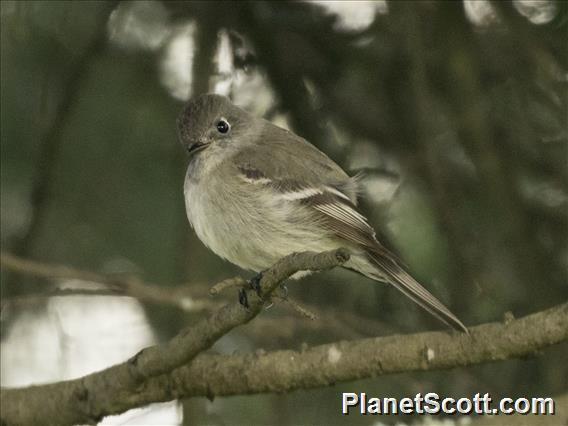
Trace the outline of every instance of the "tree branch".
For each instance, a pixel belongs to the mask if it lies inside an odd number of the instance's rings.
[[[51,280],[56,279],[73,279],[106,285],[116,295],[125,295],[149,302],[169,304],[185,310],[194,312],[209,309],[217,305],[210,300],[195,298],[188,290],[188,286],[182,284],[165,289],[161,286],[143,281],[133,276],[113,276],[74,268],[68,266],[43,263],[21,258],[2,251],[0,255],[0,267],[13,272],[35,276]],[[62,292],[55,292],[44,296],[55,296],[62,295]],[[3,301],[18,300],[22,298],[7,298]]]
[[[249,308],[245,309],[238,303],[229,304],[220,309],[208,318],[181,332],[168,342],[144,349],[126,362],[78,379],[46,385],[34,386],[22,389],[2,389],[0,400],[2,411],[0,415],[0,423],[13,425],[26,424],[52,424],[67,425],[93,423],[108,415],[123,412],[132,407],[130,401],[138,392],[139,387],[148,379],[165,374],[191,361],[196,355],[212,346],[214,342],[234,328],[251,320],[262,311],[265,301],[280,284],[296,272],[306,270],[316,271],[329,269],[342,264],[350,257],[344,248],[318,254],[309,252],[292,254],[282,259],[263,273],[260,283],[260,293],[263,299],[248,294]]]
[[[210,397],[273,392],[284,392],[332,385],[336,383],[403,372],[439,370],[536,355],[540,349],[566,341],[568,337],[568,302],[556,307],[515,320],[502,323],[489,323],[470,328],[470,336],[460,333],[434,332],[346,341],[322,345],[300,351],[277,351],[264,354],[224,355],[206,355],[197,357],[192,363],[165,375],[146,382],[138,391],[135,397],[139,405],[154,401],[165,401],[184,396],[206,396]]]
[[[58,419],[58,424],[69,424],[71,419],[76,422],[95,421],[108,414],[113,414],[154,402],[166,401],[184,397],[201,396],[209,397],[274,392],[282,392],[326,386],[340,382],[380,376],[394,373],[446,369],[536,355],[540,349],[566,341],[568,337],[568,302],[554,308],[504,323],[491,323],[470,328],[470,335],[442,332],[432,332],[339,342],[296,351],[291,350],[239,355],[222,355],[204,354],[195,358],[190,364],[142,382],[135,388],[117,390],[100,380],[92,395],[85,391],[77,395],[70,391],[90,377],[104,375],[109,379],[107,371],[132,363],[132,361],[82,379],[22,389],[2,390],[1,403],[3,408],[0,419],[8,424],[29,424],[39,419]],[[252,313],[231,305],[222,310],[230,310],[242,320],[249,321]],[[189,332],[194,335],[204,330],[201,323]],[[171,366],[168,360],[169,354],[160,351],[165,358],[162,362]],[[105,394],[109,401],[103,407],[100,400]],[[48,401],[58,401],[52,406],[48,405]],[[164,370],[163,365],[153,371]],[[222,319],[217,313],[213,318]]]
[[[107,415],[119,413],[150,403],[195,396],[209,397],[270,392],[288,392],[293,390],[327,386],[340,381],[348,381],[394,373],[443,369],[529,356],[546,347],[566,341],[568,337],[568,303],[517,320],[508,319],[503,323],[491,323],[470,328],[470,335],[442,332],[434,332],[338,342],[295,351],[290,350],[240,355],[198,355],[232,329],[251,320],[261,312],[265,302],[249,291],[249,310],[236,303],[227,305],[193,327],[186,329],[168,342],[145,349],[126,362],[75,380],[19,389],[2,389],[0,423],[5,424],[62,424],[93,423]],[[348,253],[340,249],[332,252],[294,254],[284,258],[264,273],[260,281],[261,291],[266,301],[282,281],[300,270],[321,270],[340,265],[348,259]]]
[[[2,297],[0,312],[7,305],[14,306],[31,305],[42,302],[48,297],[55,297],[84,295],[97,296],[129,296],[145,302],[168,305],[190,313],[206,314],[222,306],[223,300],[210,300],[194,290],[196,283],[181,283],[170,287],[124,275],[109,275],[62,265],[40,262],[21,258],[2,251],[0,255],[0,267],[16,273],[30,275],[53,281],[66,279],[103,284],[107,289],[102,289],[98,286],[92,289],[88,288],[59,289],[36,293],[29,293],[19,296]],[[387,324],[367,317],[363,317],[352,311],[345,310],[340,312],[330,307],[313,306],[302,301],[300,309],[292,303],[279,304],[290,312],[286,315],[264,316],[243,331],[259,345],[272,349],[279,348],[277,343],[307,335],[316,335],[332,340],[393,334],[395,330]],[[222,290],[229,288],[242,288],[247,282],[241,276],[220,281],[209,289],[209,294],[217,297]],[[317,321],[306,321],[296,314],[305,315],[307,310],[317,317]],[[206,283],[201,283],[199,287],[204,287]],[[226,302],[228,295],[222,299]]]

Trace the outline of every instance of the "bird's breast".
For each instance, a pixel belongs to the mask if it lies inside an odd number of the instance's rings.
[[[267,236],[270,232],[265,233],[261,232],[264,227],[259,218],[263,207],[255,204],[252,197],[240,192],[237,187],[221,182],[202,179],[197,182],[186,179],[185,189],[184,187],[186,208],[188,219],[200,240],[217,255],[245,269],[259,271],[269,266],[273,260],[270,250],[265,246]]]
[[[218,177],[196,180],[186,179],[184,191],[187,215],[190,222],[200,240],[217,255],[245,269],[256,271],[264,270],[281,258],[293,252],[298,252],[307,250],[318,251],[340,247],[312,221],[310,212],[300,205],[276,199],[270,191],[237,183],[233,180],[226,182]]]

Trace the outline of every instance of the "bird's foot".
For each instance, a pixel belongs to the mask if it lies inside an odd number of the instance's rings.
[[[240,288],[242,289],[239,289],[238,298],[240,304],[247,310],[249,309],[249,305],[248,298],[246,291],[244,288]]]
[[[249,280],[249,284],[252,290],[254,290],[258,296],[258,297],[262,299],[261,290],[261,286],[260,284],[263,276],[263,272],[259,272],[258,274],[253,277]]]
[[[287,299],[288,295],[288,289],[286,285],[282,283],[281,285],[280,283],[280,289],[282,293],[278,296],[282,299]]]
[[[248,283],[251,289],[255,291],[258,296],[261,300],[263,299],[261,293],[261,287],[260,283],[262,279],[263,274],[260,272],[249,280]],[[239,290],[239,294],[238,298],[239,302],[244,308],[248,310],[250,306],[248,299],[247,291],[244,287]]]

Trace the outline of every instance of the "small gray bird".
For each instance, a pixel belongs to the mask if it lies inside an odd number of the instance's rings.
[[[344,247],[350,250],[351,258],[344,266],[376,281],[389,283],[433,315],[454,328],[467,332],[465,325],[437,299],[405,271],[396,256],[377,240],[375,231],[357,208],[358,181],[349,176],[332,160],[304,139],[261,118],[255,117],[233,104],[223,96],[207,94],[190,101],[184,108],[177,121],[180,140],[191,156],[185,180],[184,191],[188,218],[200,240],[216,254],[245,269],[261,272],[283,257],[294,252],[311,251],[319,252]]]

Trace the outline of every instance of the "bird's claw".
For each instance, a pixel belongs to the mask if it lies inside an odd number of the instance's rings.
[[[249,284],[252,290],[254,290],[258,296],[258,297],[262,299],[261,292],[261,287],[260,283],[262,279],[264,273],[260,272],[258,274],[253,277],[249,280]]]
[[[244,308],[248,310],[249,309],[249,305],[248,298],[246,291],[244,288],[240,288],[242,289],[239,289],[239,293],[238,298],[239,302]]]
[[[280,297],[283,299],[287,299],[288,295],[288,289],[286,285],[284,284],[280,284],[280,289],[281,289],[283,294]]]
[[[260,283],[264,274],[260,272],[250,279],[248,283],[251,289],[255,291],[259,298],[262,299],[261,291],[261,287]],[[247,290],[243,288],[239,289],[239,294],[238,298],[239,302],[244,308],[248,310],[250,306],[248,299]]]

